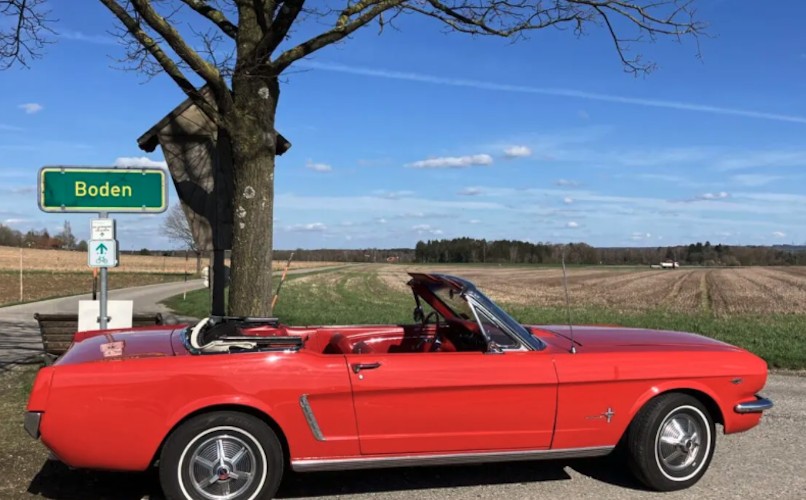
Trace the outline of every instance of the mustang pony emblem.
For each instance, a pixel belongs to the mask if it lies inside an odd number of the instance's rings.
[[[611,423],[612,418],[615,414],[615,411],[611,409],[613,408],[608,407],[606,411],[601,414],[592,416],[585,417],[588,419],[605,419],[608,424]]]

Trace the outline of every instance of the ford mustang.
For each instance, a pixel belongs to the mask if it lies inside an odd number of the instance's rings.
[[[467,280],[448,275],[412,273],[409,283],[415,302],[410,325],[288,326],[274,318],[209,317],[195,324],[75,333],[71,348],[52,365],[40,368],[29,398],[24,427],[60,460],[74,468],[139,471],[158,466],[161,486],[168,499],[248,500],[273,497],[286,470],[300,472],[604,456],[619,448],[633,474],[650,489],[667,491],[690,487],[704,475],[714,454],[716,423],[729,435],[755,427],[772,402],[758,395],[767,381],[767,363],[750,352],[716,340],[689,333],[596,326],[523,326]]]

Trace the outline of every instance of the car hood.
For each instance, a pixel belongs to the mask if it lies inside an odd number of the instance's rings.
[[[181,332],[184,328],[177,329],[175,325],[168,327],[147,327],[119,330],[78,332],[74,337],[73,343],[66,353],[55,362],[60,365],[83,363],[97,361],[117,361],[136,358],[174,356],[181,346],[181,340],[173,339],[175,333]]]
[[[664,330],[602,326],[583,326],[573,326],[573,340],[580,352],[591,352],[625,350],[710,350],[741,350],[735,346],[707,337],[693,333]],[[541,325],[529,327],[536,336],[549,343],[559,347],[570,347],[571,329],[568,325]]]

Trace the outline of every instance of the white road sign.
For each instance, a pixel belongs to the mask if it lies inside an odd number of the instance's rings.
[[[102,268],[109,267],[117,267],[118,263],[118,252],[116,240],[90,240],[88,247],[88,265],[91,267],[98,267]]]
[[[101,219],[91,219],[91,240],[115,240],[115,219],[103,218]]]

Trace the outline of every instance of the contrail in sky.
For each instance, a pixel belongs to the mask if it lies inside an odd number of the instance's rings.
[[[629,97],[569,89],[536,87],[506,84],[476,80],[443,77],[434,75],[350,66],[334,63],[310,61],[300,61],[297,65],[312,69],[389,79],[402,80],[496,91],[557,96],[651,107],[700,112],[795,123],[806,124],[806,117],[794,115],[787,115],[743,109],[722,107],[695,103],[656,99]]]

